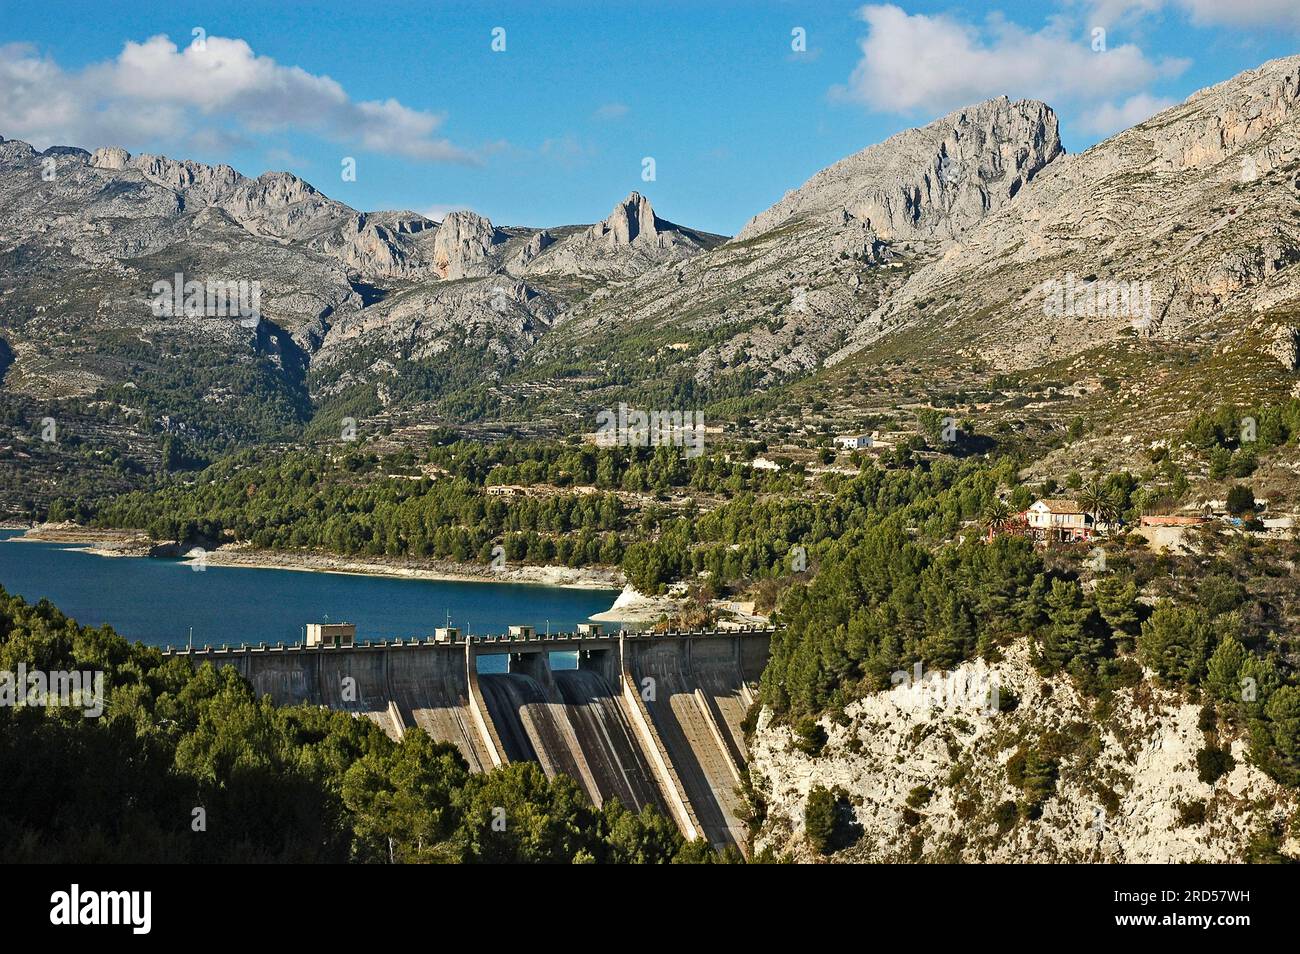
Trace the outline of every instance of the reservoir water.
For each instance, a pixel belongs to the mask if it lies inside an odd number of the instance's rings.
[[[185,645],[192,627],[194,646],[266,642],[300,643],[305,623],[327,621],[356,623],[358,640],[425,636],[448,621],[471,634],[499,634],[512,624],[534,625],[539,632],[573,631],[574,625],[610,607],[617,592],[517,584],[438,581],[285,570],[210,566],[199,572],[181,560],[140,557],[101,557],[69,543],[17,542],[19,531],[0,531],[0,586],[32,603],[44,597],[82,624],[96,626],[107,623],[125,637],[152,645]]]

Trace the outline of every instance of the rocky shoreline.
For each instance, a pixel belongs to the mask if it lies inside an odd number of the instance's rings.
[[[497,571],[480,564],[377,556],[353,557],[313,550],[287,551],[261,549],[243,544],[225,544],[201,551],[207,565],[383,576],[430,580],[528,584],[575,588],[621,590],[624,585],[621,572],[612,568],[575,568],[553,565],[518,565]],[[37,525],[26,530],[16,541],[66,543],[79,546],[94,554],[107,557],[181,557],[198,558],[199,549],[152,541],[143,531],[89,528],[67,523]]]
[[[65,543],[103,557],[144,557],[202,559],[209,566],[234,567],[364,575],[454,582],[505,583],[617,591],[610,609],[593,615],[592,620],[614,624],[653,623],[681,612],[684,593],[648,597],[627,584],[620,569],[608,567],[573,568],[559,565],[514,565],[498,571],[481,564],[382,556],[350,557],[322,551],[304,550],[286,551],[262,549],[236,542],[208,548],[156,542],[141,530],[92,528],[70,523],[44,524],[23,528],[24,533],[10,542]],[[720,627],[768,623],[767,617],[754,614],[752,604],[737,604],[720,600],[713,603],[723,617]]]

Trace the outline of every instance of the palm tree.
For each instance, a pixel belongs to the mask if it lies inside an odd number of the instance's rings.
[[[1076,501],[1082,510],[1093,517],[1094,527],[1098,524],[1102,512],[1108,505],[1108,495],[1103,486],[1100,478],[1095,475],[1081,488],[1076,497]]]
[[[987,505],[982,516],[982,523],[988,532],[990,538],[999,533],[1006,531],[1014,522],[1015,516],[1006,503],[1000,499],[994,498]]]
[[[1106,489],[1099,478],[1095,476],[1079,492],[1076,499],[1079,506],[1093,517],[1094,525],[1104,522],[1108,529],[1117,521],[1121,512],[1120,493],[1116,488]]]
[[[1101,518],[1107,523],[1107,535],[1118,520],[1121,512],[1121,508],[1117,491],[1113,490],[1110,494],[1105,495],[1099,511]]]

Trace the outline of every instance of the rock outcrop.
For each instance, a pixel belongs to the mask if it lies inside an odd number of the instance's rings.
[[[815,758],[795,749],[790,729],[773,725],[769,713],[762,714],[751,746],[750,777],[768,807],[757,843],[808,861],[813,855],[804,834],[804,812],[811,787],[842,788],[861,832],[859,841],[840,855],[843,860],[1032,863],[1180,863],[1241,861],[1250,838],[1267,822],[1293,816],[1297,793],[1276,783],[1249,763],[1244,738],[1219,739],[1231,749],[1236,767],[1212,785],[1198,778],[1197,753],[1207,745],[1198,724],[1200,708],[1170,691],[1142,687],[1117,691],[1104,723],[1096,722],[1094,702],[1081,697],[1065,677],[1044,681],[1030,665],[1026,644],[1020,643],[1000,663],[968,662],[947,676],[943,693],[903,685],[848,705],[840,723],[823,720],[829,743]],[[1031,751],[1050,763],[1052,784],[1028,800],[1011,763]],[[1015,706],[992,712],[984,691],[992,685]],[[1300,852],[1294,838],[1284,850]]]
[[[530,258],[524,265],[528,274],[571,274],[603,278],[632,278],[665,263],[683,261],[719,243],[723,237],[693,231],[659,218],[648,199],[638,192],[632,192],[614,208],[607,218],[558,242],[548,252]]]
[[[848,217],[864,224],[885,240],[951,238],[1009,202],[1046,166],[1063,154],[1055,112],[1039,101],[1011,101],[1002,97],[954,112],[923,127],[902,132],[822,170],[801,187],[786,194],[776,205],[751,219],[735,239],[745,241],[797,218],[809,218],[834,228]]]
[[[437,223],[412,213],[379,213],[370,215],[357,214],[340,229],[340,245],[338,252],[349,269],[363,276],[414,278],[431,274],[433,270],[428,252],[431,241],[410,241],[407,237],[433,235]],[[331,247],[327,241],[323,246],[328,251]]]
[[[90,159],[90,166],[114,172],[137,171],[145,180],[177,194],[182,202],[181,209],[196,211],[204,207],[218,207],[252,234],[294,241],[305,241],[323,233],[336,230],[354,214],[345,205],[329,199],[298,177],[286,172],[267,173],[255,179],[249,179],[227,165],[211,166],[187,160],[183,161],[147,154],[133,156],[117,146],[95,150]]]
[[[548,230],[543,229],[532,236],[516,256],[512,264],[514,271],[521,271],[545,250],[555,243],[555,239]]]
[[[455,211],[448,214],[439,226],[433,245],[434,267],[441,279],[454,279],[489,274],[497,268],[497,247],[505,242],[505,236],[487,219],[470,211]]]
[[[635,242],[660,244],[661,233],[657,225],[662,224],[655,214],[649,200],[638,192],[633,192],[622,202],[617,205],[605,220],[592,226],[585,237],[590,241],[599,241],[606,238],[611,246],[629,246]],[[672,234],[666,230],[662,235],[665,239]]]
[[[1288,371],[1293,372],[1300,369],[1300,328],[1289,326],[1274,328],[1267,346],[1268,353]]]

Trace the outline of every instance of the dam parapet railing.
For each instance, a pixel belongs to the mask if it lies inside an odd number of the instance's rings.
[[[594,634],[559,633],[516,636],[505,634],[465,634],[452,638],[414,637],[358,641],[351,645],[338,646],[327,643],[312,646],[301,643],[267,642],[195,646],[165,646],[162,650],[163,656],[193,656],[228,655],[238,653],[308,653],[345,654],[376,649],[425,648],[458,649],[491,647],[494,652],[515,651],[525,647],[534,651],[563,651],[575,647],[594,648],[603,644],[608,648],[614,648],[623,639],[634,640],[707,639],[772,636],[777,631],[775,626],[748,625],[725,629],[653,630],[632,630]]]

